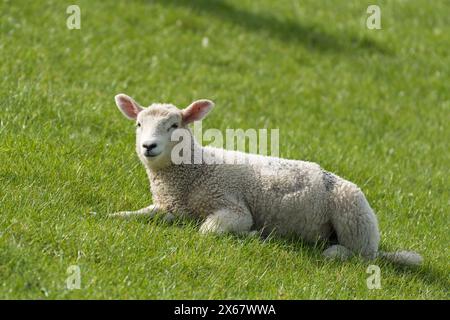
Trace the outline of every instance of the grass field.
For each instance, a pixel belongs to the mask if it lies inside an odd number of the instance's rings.
[[[449,299],[449,252],[450,76],[450,3],[444,0],[388,1],[315,1],[247,1],[75,1],[81,8],[81,30],[69,30],[66,25],[68,1],[0,1],[0,298],[64,299],[81,298],[198,299],[202,298],[295,299]],[[198,97],[215,100],[217,106],[203,123],[203,128],[280,128],[280,156],[313,161],[361,186],[379,218],[383,250],[410,249],[422,253],[426,263],[418,269],[399,268],[381,261],[372,262],[381,268],[381,289],[369,290],[366,285],[368,263],[355,258],[345,263],[325,261],[319,249],[295,240],[200,236],[194,223],[179,221],[174,224],[142,220],[118,221],[104,218],[110,212],[142,208],[151,202],[147,178],[134,150],[134,124],[123,119],[112,99],[119,92],[127,93],[145,105],[158,101],[185,106]],[[382,30],[366,29],[367,5],[380,5]],[[81,289],[66,289],[67,267],[77,264],[81,272]]]

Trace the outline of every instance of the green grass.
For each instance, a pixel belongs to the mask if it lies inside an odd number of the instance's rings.
[[[33,1],[17,0],[0,2],[0,281],[0,298],[147,298],[352,299],[449,299],[449,211],[450,21],[449,1],[348,1],[249,1],[76,1],[81,8],[81,30],[66,29],[66,8],[70,3],[58,1]],[[147,179],[134,151],[134,124],[125,120],[115,107],[113,96],[123,91],[144,104],[159,101],[183,106],[200,97],[215,100],[216,107],[203,124],[203,128],[280,128],[281,156],[313,161],[361,186],[379,217],[383,250],[412,249],[424,255],[425,265],[417,269],[402,269],[377,260],[382,275],[380,291],[366,289],[367,262],[356,259],[343,263],[324,261],[319,249],[294,240],[200,236],[195,225],[181,221],[173,225],[142,220],[121,221],[104,219],[107,212],[136,209],[151,203]],[[364,26],[368,4],[379,4],[382,11],[382,30],[369,30]],[[81,268],[81,290],[66,289],[66,269],[73,264]],[[201,46],[204,37],[209,38],[209,47]]]

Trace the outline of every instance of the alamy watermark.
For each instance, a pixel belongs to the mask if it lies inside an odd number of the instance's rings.
[[[366,18],[366,24],[367,28],[371,30],[376,29],[381,29],[381,10],[379,6],[377,5],[368,5],[366,12],[371,15]]]
[[[66,273],[68,276],[66,279],[66,285],[67,289],[72,290],[81,288],[81,271],[79,266],[77,265],[72,265],[67,268]]]
[[[381,289],[381,270],[379,266],[375,265],[369,265],[366,271],[366,273],[370,274],[370,275],[366,280],[366,284],[368,289],[370,290],[377,289]]]
[[[77,5],[69,5],[66,9],[66,13],[69,15],[66,21],[66,25],[69,30],[77,29],[77,30],[81,29],[81,8]],[[381,8],[377,5],[369,5],[366,10],[366,14],[370,14],[366,20],[366,27],[371,30],[377,29],[381,29]],[[209,43],[209,39],[206,37],[202,39],[202,47],[208,47]]]
[[[219,129],[212,128],[208,129],[203,132],[201,121],[195,121],[193,127],[193,136],[188,129],[178,129],[173,132],[171,136],[171,142],[178,142],[173,148],[171,152],[171,159],[174,164],[247,164],[251,161],[253,162],[261,160],[261,158],[244,156],[240,153],[232,152],[227,151],[238,151],[243,153],[258,154],[258,155],[279,157],[279,129],[246,129],[225,129],[225,137]],[[193,148],[194,138],[201,146],[204,142],[209,142],[209,146],[218,148],[206,157],[202,148]]]
[[[77,5],[71,5],[67,7],[66,12],[69,15],[66,21],[66,25],[69,30],[77,29],[81,29],[81,10],[79,6]]]

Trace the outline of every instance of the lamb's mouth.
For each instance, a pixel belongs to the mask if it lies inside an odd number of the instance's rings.
[[[154,153],[150,151],[149,152],[148,150],[144,152],[144,156],[148,158],[153,158],[159,155],[161,153]]]

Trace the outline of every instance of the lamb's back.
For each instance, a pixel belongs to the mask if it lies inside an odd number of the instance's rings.
[[[225,166],[229,172],[233,172],[233,183],[236,196],[244,199],[254,217],[256,229],[263,229],[267,232],[275,231],[282,234],[294,233],[299,234],[307,240],[316,239],[318,234],[328,234],[330,230],[327,211],[328,195],[326,183],[328,174],[316,163],[243,153],[235,151],[225,151],[226,156],[223,158],[228,162]],[[215,148],[220,152],[225,152]]]

